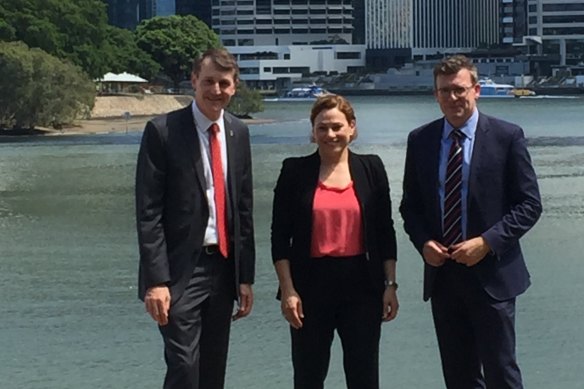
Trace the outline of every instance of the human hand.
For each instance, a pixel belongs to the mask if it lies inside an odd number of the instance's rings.
[[[444,246],[440,243],[433,240],[429,240],[424,244],[422,254],[425,262],[432,266],[437,267],[442,266],[445,262],[450,256],[448,248]]]
[[[397,296],[397,292],[395,287],[386,287],[383,296],[383,306],[382,321],[387,322],[395,319],[398,313],[399,305]]]
[[[451,258],[458,263],[468,266],[474,266],[479,262],[489,253],[490,249],[484,238],[479,236],[459,243],[451,246]]]
[[[164,326],[168,324],[168,317],[170,306],[170,302],[171,300],[169,288],[165,285],[155,286],[147,289],[144,301],[146,310],[150,315],[160,326]]]
[[[252,309],[253,303],[253,290],[251,284],[239,284],[239,294],[240,298],[239,305],[237,312],[234,314],[232,318],[234,321],[249,315]]]
[[[282,313],[284,317],[287,321],[294,329],[298,329],[302,328],[303,324],[304,314],[303,315],[302,301],[296,290],[292,288],[291,290],[282,290],[281,299],[281,307]]]

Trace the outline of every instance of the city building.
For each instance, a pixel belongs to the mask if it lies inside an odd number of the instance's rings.
[[[225,46],[301,45],[318,44],[329,42],[351,44],[354,22],[352,0],[212,0],[212,26],[221,38]]]
[[[193,15],[204,22],[210,27],[212,26],[212,9],[211,0],[176,0],[175,5],[175,10],[177,15]]]
[[[537,54],[546,55],[554,54],[559,55],[559,65],[577,64],[584,61],[584,0],[569,1],[555,0],[528,0],[528,35],[538,38],[542,42]]]
[[[237,57],[241,72],[241,77],[251,87],[270,91],[284,88],[308,75],[319,74],[323,75],[341,73],[363,69],[365,65],[364,20],[356,21],[354,17],[354,11],[362,15],[365,11],[365,0],[211,0],[211,27],[219,36],[224,46]],[[353,39],[362,44],[354,45]]]
[[[365,45],[324,45],[276,45],[250,47],[246,46],[234,46],[226,48],[237,58],[240,69],[240,77],[252,88],[267,91],[277,91],[289,87],[292,83],[310,75],[332,75],[363,70],[365,62]]]
[[[176,13],[175,0],[153,0],[154,14],[154,16],[166,16],[175,15]]]
[[[499,25],[501,40],[501,44],[520,44],[524,42],[524,37],[528,35],[527,10],[527,0],[500,0],[500,21]]]
[[[156,15],[155,10],[155,0],[103,0],[107,5],[108,23],[121,28],[130,29],[134,29],[142,20],[151,18]]]
[[[380,69],[392,66],[399,66],[410,60],[424,60],[442,56],[446,53],[469,52],[479,47],[485,47],[500,43],[499,18],[500,0],[444,0],[440,1],[414,0],[367,0],[365,4],[365,23],[368,67]]]

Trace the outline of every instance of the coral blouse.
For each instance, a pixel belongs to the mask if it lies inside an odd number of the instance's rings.
[[[326,256],[341,257],[354,256],[365,253],[363,234],[362,216],[360,206],[353,185],[353,180],[344,188],[329,187],[319,181],[314,197],[312,215],[311,257],[322,257]]]

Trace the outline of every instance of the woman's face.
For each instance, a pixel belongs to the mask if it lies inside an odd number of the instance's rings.
[[[337,108],[324,110],[317,115],[314,120],[313,133],[314,140],[319,147],[319,151],[333,154],[343,152],[347,147],[353,138],[356,124],[354,120],[349,123],[344,113]]]

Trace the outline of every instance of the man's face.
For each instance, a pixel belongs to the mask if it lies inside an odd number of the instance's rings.
[[[479,83],[473,84],[471,74],[468,69],[461,69],[458,73],[450,75],[438,75],[436,79],[436,85],[435,96],[445,117],[452,126],[457,128],[462,126],[470,117],[473,113],[480,94],[480,87]]]
[[[222,110],[228,105],[231,98],[236,93],[236,83],[234,77],[234,71],[224,71],[217,68],[208,57],[201,64],[201,68],[199,74],[191,73],[191,81],[195,94],[195,101],[200,111],[210,120],[218,120]]]

